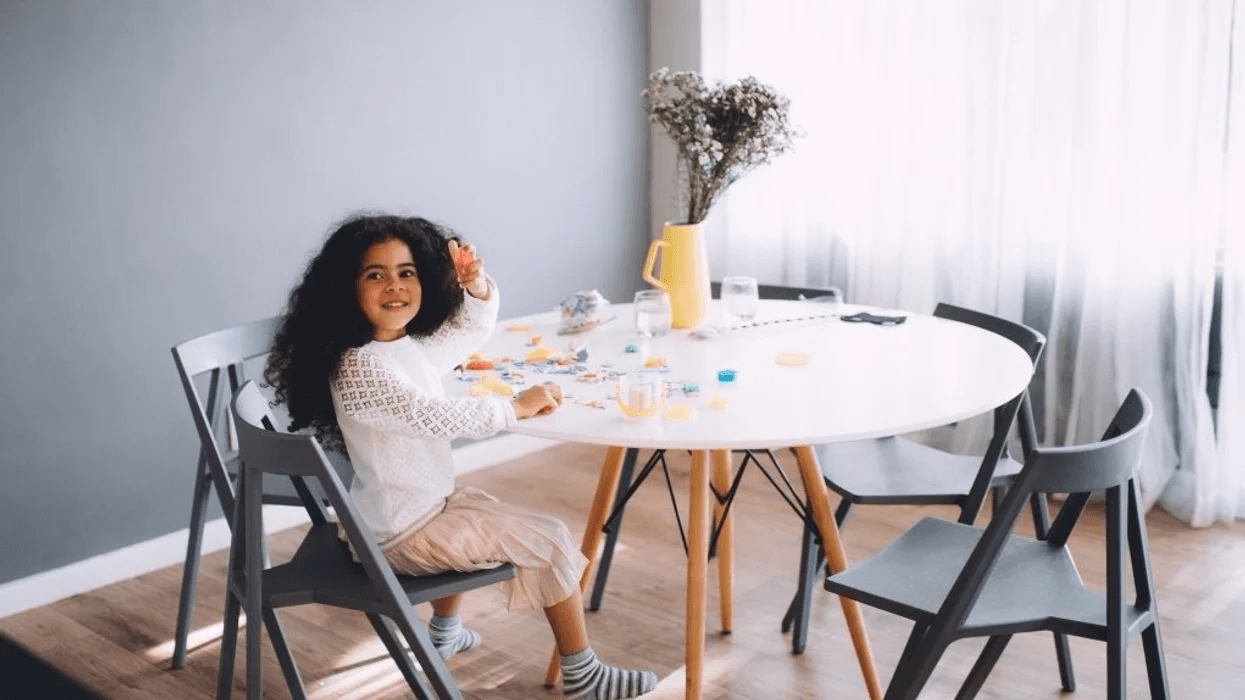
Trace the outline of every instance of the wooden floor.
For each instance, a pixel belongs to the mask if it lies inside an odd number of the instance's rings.
[[[779,621],[793,590],[800,523],[759,473],[748,473],[736,509],[735,630],[719,635],[716,614],[709,615],[704,698],[715,700],[867,697],[835,598],[817,590],[808,652],[791,656],[789,635],[780,634]],[[196,611],[192,655],[184,670],[168,669],[181,567],[172,567],[0,620],[0,630],[110,698],[133,700],[213,698],[225,567],[224,552],[206,557]],[[1240,699],[1245,683],[1245,525],[1194,530],[1155,510],[1147,517],[1173,698]],[[682,698],[684,557],[662,479],[656,477],[643,486],[628,511],[604,607],[587,619],[597,653],[609,662],[653,669],[662,680],[652,698]],[[412,696],[362,615],[311,606],[286,611],[284,619],[312,698],[403,698]],[[485,590],[469,595],[463,611],[468,625],[484,633],[483,647],[450,660],[450,668],[468,699],[487,700],[558,698],[560,693],[543,685],[543,673],[553,639],[540,612],[506,612],[497,594]],[[579,537],[603,449],[562,445],[464,477],[461,481],[484,488],[501,498],[559,515]],[[1061,695],[1050,635],[1031,635],[1013,640],[979,697],[1012,700],[1105,697],[1104,644],[1073,639],[1078,686],[1075,695]],[[844,531],[849,557],[856,561],[886,543],[922,514],[947,510],[876,507],[858,509]],[[910,626],[904,621],[867,608],[865,614],[881,676],[888,679]],[[980,646],[966,641],[952,648],[922,698],[951,698]],[[1100,584],[1103,565],[1099,513],[1091,509],[1073,544],[1084,579]],[[1148,697],[1139,639],[1129,651],[1129,693],[1134,698]],[[269,648],[264,677],[266,698],[288,697]],[[291,553],[300,533],[290,530],[274,538],[274,558]],[[686,463],[672,458],[676,492],[685,491]],[[709,610],[716,611],[716,578],[711,574]],[[241,657],[235,689],[242,689]]]

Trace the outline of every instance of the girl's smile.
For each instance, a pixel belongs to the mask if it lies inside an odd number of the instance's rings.
[[[356,293],[360,309],[372,326],[374,340],[385,341],[397,340],[406,334],[406,326],[418,313],[422,299],[422,290],[411,251],[403,240],[396,238],[390,238],[373,244],[365,251],[356,280]]]

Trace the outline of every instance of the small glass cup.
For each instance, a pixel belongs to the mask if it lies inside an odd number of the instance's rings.
[[[657,289],[637,291],[634,298],[634,319],[636,332],[641,337],[645,338],[660,337],[668,333],[671,327],[671,317],[669,296],[666,291]]]
[[[658,414],[666,401],[666,384],[660,373],[643,371],[620,375],[616,385],[616,402],[625,417],[630,420],[645,420]]]
[[[739,321],[750,321],[755,318],[759,304],[759,296],[757,280],[751,277],[741,276],[729,276],[722,280],[720,291],[720,298],[723,303],[723,310],[728,322]]]

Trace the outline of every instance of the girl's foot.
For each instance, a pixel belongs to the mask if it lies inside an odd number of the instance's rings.
[[[636,697],[653,690],[657,682],[655,674],[645,671],[616,668],[602,663],[590,647],[578,653],[559,657],[563,678],[563,694],[569,698],[582,698],[594,700],[623,700]]]
[[[430,639],[443,660],[447,660],[456,653],[473,649],[481,643],[481,637],[479,633],[462,626],[460,615],[444,617],[434,614],[428,624]]]

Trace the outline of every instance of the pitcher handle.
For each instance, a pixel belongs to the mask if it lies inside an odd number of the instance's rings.
[[[654,286],[663,290],[668,291],[668,287],[658,279],[652,275],[652,270],[656,260],[658,248],[663,246],[667,246],[668,242],[662,239],[653,239],[650,244],[642,271],[642,276],[645,281]]]

